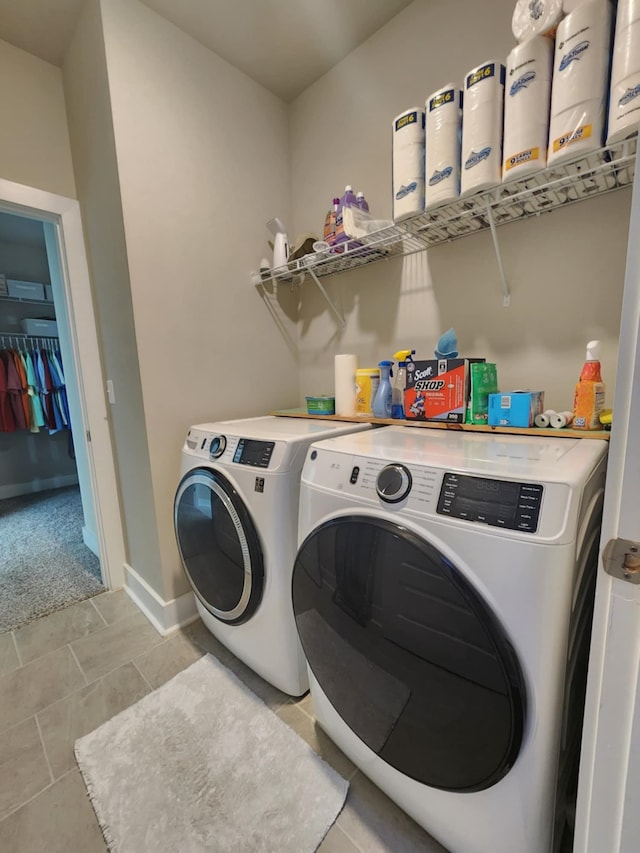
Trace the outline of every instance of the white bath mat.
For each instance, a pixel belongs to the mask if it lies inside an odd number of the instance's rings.
[[[208,654],[175,678],[75,743],[75,753],[109,849],[115,853],[179,853],[311,853],[316,850],[344,804],[349,784],[225,667]]]

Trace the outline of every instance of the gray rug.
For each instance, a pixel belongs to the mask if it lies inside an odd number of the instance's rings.
[[[309,853],[316,850],[344,804],[348,784],[234,675],[209,654],[170,681],[74,744],[76,756],[110,852],[115,853]]]
[[[79,488],[74,486],[24,496],[0,500],[0,632],[11,630],[66,606],[105,591],[101,581],[99,560],[85,545],[82,538],[83,516]]]

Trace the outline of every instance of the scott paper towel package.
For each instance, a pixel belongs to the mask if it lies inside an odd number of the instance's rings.
[[[514,36],[519,43],[538,35],[546,36],[553,39],[558,25],[562,19],[564,13],[563,6],[563,0],[517,0],[512,19],[512,29]]]
[[[552,89],[548,160],[550,165],[587,153],[603,145],[605,113],[607,100],[612,8],[609,0],[586,0],[563,19],[557,29]]]
[[[427,209],[452,201],[458,197],[460,192],[460,161],[462,92],[449,84],[433,94],[426,100],[426,150],[425,173],[425,204]]]
[[[618,4],[613,51],[609,108],[607,144],[611,144],[636,133],[640,125],[640,0],[619,0]]]
[[[416,107],[403,113],[395,118],[392,127],[393,217],[396,221],[424,211],[425,128],[425,111]]]
[[[515,46],[507,58],[504,115],[503,160],[503,182],[529,174],[546,166],[553,62],[553,41],[541,35]]]
[[[502,162],[502,137],[505,66],[497,62],[491,61],[475,68],[465,76],[463,102],[463,114],[461,156],[461,194],[464,195],[494,186],[501,182]]]

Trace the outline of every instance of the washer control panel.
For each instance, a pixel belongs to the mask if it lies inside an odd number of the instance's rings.
[[[240,438],[234,452],[233,461],[235,463],[253,467],[268,468],[275,445],[275,441],[262,441],[244,438]]]
[[[437,514],[488,524],[487,525],[531,533],[537,532],[543,492],[543,485],[537,484],[512,482],[446,472],[443,478],[437,508]]]

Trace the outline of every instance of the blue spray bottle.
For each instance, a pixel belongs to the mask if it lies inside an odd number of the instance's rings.
[[[393,365],[392,361],[387,360],[379,362],[380,374],[380,382],[373,401],[372,408],[374,418],[390,418],[392,411],[392,388],[390,378],[392,374],[391,369]]]

